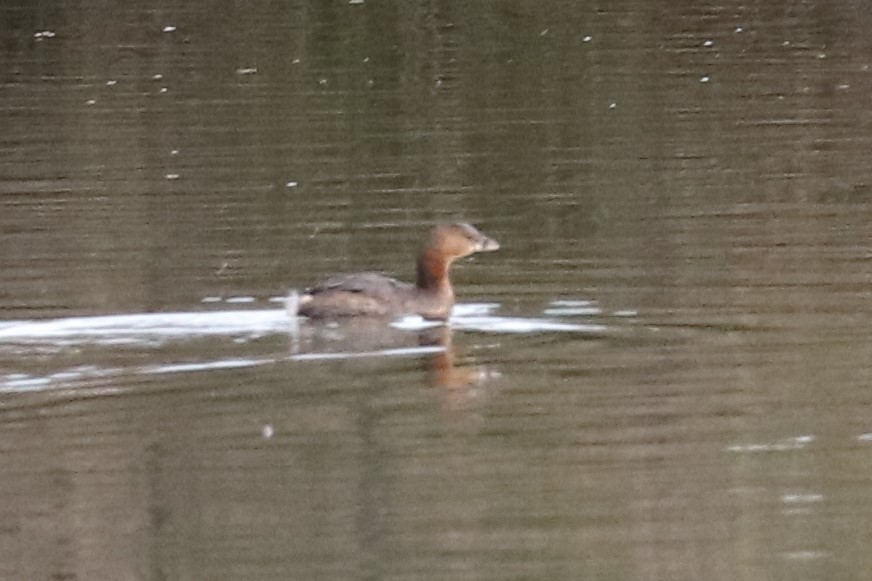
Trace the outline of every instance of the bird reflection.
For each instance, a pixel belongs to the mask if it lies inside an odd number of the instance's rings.
[[[419,334],[419,345],[424,346],[442,346],[441,350],[428,357],[427,366],[431,384],[437,386],[450,389],[460,389],[473,387],[482,383],[496,374],[486,367],[477,365],[464,365],[460,366],[456,365],[457,353],[453,341],[454,330],[448,326],[442,326],[424,331]]]
[[[445,324],[421,330],[416,333],[388,326],[382,319],[362,318],[335,322],[299,323],[294,319],[291,335],[293,358],[300,360],[339,359],[349,359],[365,357],[385,357],[420,354],[431,385],[450,390],[461,391],[478,386],[498,375],[484,365],[457,365],[458,358],[453,339],[453,329]]]

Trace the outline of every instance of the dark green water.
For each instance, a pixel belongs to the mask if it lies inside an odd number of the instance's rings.
[[[872,165],[870,13],[862,2],[541,2],[341,1],[262,3],[51,2],[39,0],[0,5],[0,509],[0,579],[46,579],[866,579],[872,490],[872,260]],[[411,279],[415,249],[430,222],[467,219],[501,241],[501,251],[459,264],[454,279],[463,309],[450,336],[420,329],[314,328],[304,322],[296,335],[269,299],[338,271],[375,269]]]

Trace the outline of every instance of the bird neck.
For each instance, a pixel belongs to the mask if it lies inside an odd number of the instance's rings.
[[[419,257],[417,264],[417,274],[416,287],[422,290],[452,293],[449,277],[449,272],[451,260],[436,251],[431,249],[423,251]]]

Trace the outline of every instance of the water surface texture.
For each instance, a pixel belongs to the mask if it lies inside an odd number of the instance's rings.
[[[748,2],[334,0],[238,3],[9,0],[0,5],[0,564],[1,579],[404,579],[785,579],[866,579],[870,568],[872,505],[872,11],[855,0]],[[459,304],[447,328],[417,319],[318,325],[288,318],[280,297],[333,273],[361,269],[413,278],[415,250],[430,223],[466,219],[501,242],[501,251],[460,262],[454,272]]]

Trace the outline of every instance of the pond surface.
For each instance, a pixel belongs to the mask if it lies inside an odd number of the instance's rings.
[[[862,2],[495,2],[356,0],[241,4],[12,0],[0,7],[0,460],[0,579],[29,579],[864,579],[869,575],[872,514],[872,108],[872,14]],[[472,222],[501,242],[501,251],[464,261],[453,272],[459,303],[447,328],[416,319],[320,325],[287,317],[281,298],[332,273],[374,269],[411,279],[416,248],[430,223],[460,218]]]

